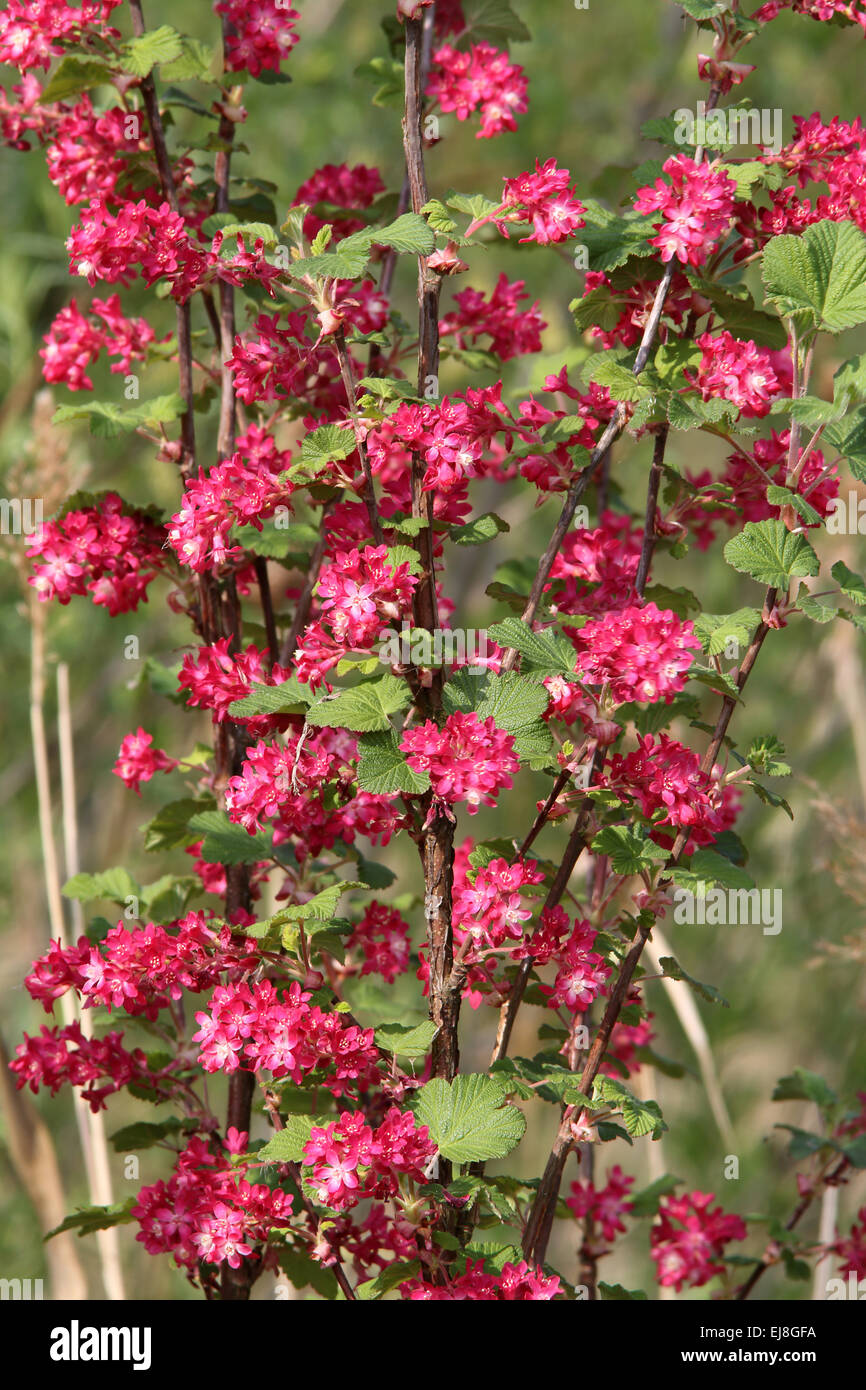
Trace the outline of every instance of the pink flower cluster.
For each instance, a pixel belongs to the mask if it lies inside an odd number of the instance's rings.
[[[426,1283],[420,1280],[407,1281],[400,1286],[402,1298],[412,1301],[551,1301],[561,1290],[558,1276],[545,1276],[540,1268],[531,1268],[525,1260],[516,1264],[506,1263],[498,1276],[485,1274],[480,1262],[474,1264],[468,1259],[465,1273],[445,1285]]]
[[[63,0],[11,0],[0,16],[0,63],[13,65],[23,72],[35,67],[48,69],[54,56],[63,54],[63,43],[78,42],[89,29],[88,37],[119,36],[117,30],[106,28],[105,22],[121,0],[82,0],[78,8]]]
[[[95,605],[105,606],[111,616],[134,610],[146,596],[146,590],[163,564],[162,547],[165,532],[142,512],[128,511],[118,494],[108,493],[95,505],[69,511],[58,520],[46,522],[27,551],[27,556],[37,558],[29,582],[36,590],[41,602],[55,599],[65,606],[73,596],[89,593]]]
[[[564,581],[564,589],[557,601],[561,612],[603,616],[613,610],[628,607],[632,597],[642,546],[643,533],[641,528],[635,528],[631,517],[607,511],[601,515],[599,526],[594,529],[577,529],[568,533],[551,572],[552,579]]]
[[[436,1151],[426,1126],[417,1127],[413,1115],[391,1106],[378,1129],[373,1130],[367,1123],[363,1113],[342,1112],[338,1120],[324,1127],[312,1126],[309,1142],[304,1145],[304,1166],[312,1169],[311,1183],[320,1204],[337,1211],[351,1208],[364,1197],[388,1198],[396,1194],[400,1174],[423,1183],[425,1167]]]
[[[122,1009],[129,1014],[153,1019],[185,990],[198,994],[216,984],[224,971],[252,968],[259,960],[242,937],[233,936],[228,926],[212,927],[202,912],[191,912],[168,928],[150,924],[130,930],[121,922],[95,946],[83,935],[75,946],[64,948],[52,941],[49,951],[35,962],[24,983],[29,993],[50,1013],[56,999],[73,988],[88,1006]]]
[[[25,1033],[23,1042],[17,1046],[15,1058],[9,1063],[10,1070],[15,1073],[17,1090],[28,1084],[34,1094],[46,1086],[53,1097],[64,1084],[83,1087],[82,1095],[95,1113],[105,1108],[105,1097],[132,1083],[152,1083],[153,1077],[147,1067],[145,1055],[140,1048],[130,1052],[122,1045],[123,1033],[112,1032],[97,1038],[86,1038],[77,1022],[61,1028],[42,1026],[39,1037],[31,1037]]]
[[[424,489],[447,493],[459,489],[466,479],[481,475],[486,469],[484,454],[491,449],[498,434],[504,432],[506,450],[511,442],[507,408],[501,403],[502,382],[493,387],[467,390],[464,397],[446,397],[436,406],[403,403],[389,418],[384,429],[371,431],[367,440],[370,461],[374,471],[386,467],[395,437],[411,452],[420,455],[427,465],[423,481]]]
[[[542,166],[537,159],[535,169],[504,180],[503,200],[499,210],[483,220],[492,220],[502,234],[508,237],[507,224],[517,222],[532,222],[532,232],[519,240],[523,242],[533,241],[540,245],[553,244],[568,240],[576,230],[585,225],[582,215],[586,209],[569,186],[571,177],[568,170],[558,168],[555,158],[549,158]],[[467,234],[474,230],[474,225],[468,229]]]
[[[668,703],[685,686],[695,651],[701,648],[692,622],[682,620],[670,610],[661,610],[652,601],[641,606],[633,605],[589,622],[575,636],[578,676],[589,685],[607,686],[614,701],[618,704],[634,701],[651,703],[663,699]]]
[[[280,506],[289,507],[293,485],[282,476],[290,462],[290,452],[279,450],[272,436],[257,425],[253,425],[238,439],[236,453],[206,473],[187,480],[181,510],[173,516],[168,527],[168,539],[180,562],[198,573],[205,573],[243,555],[243,546],[230,544],[229,533],[232,527],[251,525],[261,532],[264,519],[272,517]]]
[[[203,1139],[195,1136],[179,1156],[169,1182],[161,1181],[140,1190],[132,1213],[141,1228],[136,1237],[150,1254],[171,1253],[179,1266],[194,1274],[200,1261],[216,1265],[226,1263],[236,1270],[244,1259],[254,1257],[254,1245],[265,1243],[272,1228],[288,1225],[294,1198],[279,1189],[262,1184],[252,1185],[243,1176],[238,1181],[238,1169],[224,1153],[215,1154]],[[248,1135],[229,1130],[229,1140],[244,1145]]]
[[[74,205],[93,198],[111,198],[116,196],[117,183],[127,169],[127,156],[145,148],[141,133],[143,116],[116,105],[101,113],[95,112],[88,94],[84,93],[70,109],[64,109],[55,121],[45,123],[52,130],[46,149],[46,159],[49,175],[68,205]]]
[[[474,711],[467,714],[457,711],[448,716],[441,728],[431,720],[405,731],[400,745],[410,767],[418,773],[428,773],[435,798],[449,806],[465,800],[470,814],[475,814],[481,804],[494,806],[500,789],[511,789],[513,775],[519,770],[519,760],[514,751],[514,737],[496,726],[493,716],[482,720]]]
[[[382,976],[389,985],[409,967],[409,927],[399,911],[374,899],[366,907],[362,918],[356,925],[346,944],[349,949],[361,951],[363,958],[362,975],[374,973]]]
[[[620,317],[612,329],[606,330],[597,325],[591,328],[592,337],[606,349],[616,346],[632,347],[640,342],[658,290],[658,281],[646,280],[614,290],[610,279],[602,272],[587,271],[584,282],[584,298],[595,290],[604,288],[610,295],[611,301],[620,306]],[[679,329],[691,312],[706,312],[684,274],[678,270],[673,276],[664,305],[664,317],[659,330],[659,341],[666,342],[669,335],[668,321]]]
[[[337,551],[328,565],[322,568],[317,590],[321,600],[321,616],[308,625],[301,637],[295,656],[296,673],[300,681],[318,685],[323,681],[326,673],[351,651],[369,651],[385,629],[409,616],[417,578],[411,574],[408,560],[395,564],[389,560],[387,546],[368,546],[360,550]]]
[[[640,736],[638,749],[625,755],[614,754],[608,772],[599,782],[621,796],[638,799],[644,816],[650,818],[659,810],[665,812],[659,824],[688,830],[694,843],[706,845],[729,824],[723,812],[722,799],[713,780],[701,770],[700,760],[694,751],[661,733],[657,743],[651,735]]]
[[[559,374],[546,376],[543,389],[576,402],[576,409],[549,408],[531,396],[520,403],[517,431],[524,442],[544,449],[543,453],[527,455],[520,466],[521,475],[543,492],[563,491],[568,487],[574,475],[575,461],[571,451],[577,446],[591,449],[595,442],[595,434],[600,424],[610,419],[616,407],[607,388],[591,383],[588,393],[579,393],[568,381],[567,367],[563,367]],[[543,438],[542,430],[567,416],[580,422],[572,433],[550,446]]]
[[[114,774],[121,778],[126,786],[140,794],[140,784],[151,780],[155,773],[161,771],[172,771],[179,763],[162,750],[153,747],[153,736],[139,726],[137,732],[126,735],[122,741],[116,762],[113,769]]]
[[[292,734],[284,746],[259,741],[248,753],[239,776],[231,778],[225,793],[228,816],[251,833],[275,820],[278,842],[296,836],[295,851],[299,861],[333,846],[339,838],[351,844],[358,834],[386,843],[402,821],[388,798],[356,790],[356,772],[352,764],[357,758],[357,739],[342,730],[323,728],[301,742],[300,732]]]
[[[345,390],[342,383],[337,355],[327,342],[316,348],[305,332],[310,320],[310,312],[294,311],[287,315],[284,328],[280,326],[279,315],[259,315],[249,332],[235,339],[233,354],[227,363],[232,372],[236,393],[247,404],[290,399],[303,400],[312,410],[323,410],[332,415],[345,406]]]
[[[695,382],[704,401],[719,398],[732,402],[744,417],[762,417],[768,413],[773,401],[782,393],[782,385],[775,371],[771,354],[767,349],[757,347],[752,340],[744,341],[736,339],[726,330],[716,336],[708,332],[698,336],[695,343],[702,349],[702,359],[697,369]]]
[[[548,998],[550,1008],[564,1007],[574,1014],[585,1012],[601,991],[611,971],[600,954],[592,949],[597,933],[588,921],[578,920],[564,946],[558,946],[555,958],[558,968],[554,986],[540,985],[541,990]]]
[[[377,1065],[379,1054],[373,1043],[373,1031],[345,1024],[341,1014],[325,1012],[309,1004],[310,994],[303,992],[297,982],[292,982],[282,996],[268,979],[251,986],[245,982],[215,988],[209,1011],[195,1014],[199,1027],[192,1040],[201,1043],[199,1059],[204,1071],[266,1070],[275,1078],[289,1076],[297,1084],[315,1068],[318,1082],[337,1096],[356,1086],[372,1085],[378,1078]]]
[[[457,50],[447,43],[434,51],[427,96],[438,103],[443,112],[455,112],[459,121],[464,121],[480,108],[481,124],[476,138],[490,138],[508,130],[514,131],[517,127],[516,116],[528,110],[528,81],[521,66],[510,63],[508,54],[485,42],[472,45],[468,50]]]
[[[116,294],[105,300],[93,299],[89,317],[82,313],[74,299],[58,313],[44,339],[46,346],[38,352],[44,363],[43,376],[48,383],[63,383],[72,391],[93,390],[93,383],[87,374],[88,367],[97,360],[102,350],[117,359],[110,367],[111,373],[128,373],[133,360],[146,361],[148,344],[155,342],[155,332],[144,319],[127,319],[120,310],[120,297]]]
[[[110,211],[103,197],[93,197],[83,210],[67,241],[71,273],[85,277],[91,285],[101,280],[129,285],[139,272],[148,286],[165,278],[175,299],[182,303],[209,282],[217,279],[238,287],[253,278],[263,285],[273,297],[272,282],[282,274],[265,260],[263,240],[257,239],[251,252],[245,249],[241,235],[237,237],[238,252],[230,258],[221,257],[222,233],[215,234],[209,251],[192,240],[184,216],[173,211],[166,201],[155,207],[145,201],[123,203],[116,214]]]
[[[653,187],[640,188],[634,204],[636,211],[646,214],[661,211],[663,220],[651,243],[659,248],[663,263],[675,257],[682,263],[697,267],[703,264],[728,231],[735,211],[736,182],[714,163],[704,162],[699,165],[687,155],[676,155],[666,161],[662,169],[670,181],[658,177]]]
[[[248,70],[256,78],[264,70],[278,71],[281,63],[288,57],[299,38],[294,28],[300,17],[297,11],[278,0],[222,0],[214,5],[215,11],[225,17],[231,27],[226,36],[225,51],[225,67],[231,71]]]
[[[489,299],[485,299],[483,292],[469,287],[454,296],[458,308],[442,318],[439,331],[443,337],[453,336],[456,346],[462,348],[486,335],[490,337],[489,351],[504,361],[540,351],[542,347],[541,331],[548,326],[541,317],[538,300],[525,310],[518,309],[519,301],[530,298],[524,291],[524,280],[510,282],[502,272]]]
[[[592,1181],[576,1181],[571,1184],[570,1194],[565,1203],[578,1220],[589,1219],[600,1228],[604,1242],[614,1242],[618,1234],[626,1233],[624,1219],[632,1209],[632,1204],[627,1198],[635,1182],[634,1178],[626,1176],[618,1164],[611,1167],[605,1187],[596,1187]]]
[[[650,1240],[651,1254],[656,1266],[656,1279],[662,1287],[674,1287],[678,1293],[684,1286],[701,1287],[716,1275],[724,1273],[725,1267],[721,1260],[726,1244],[746,1239],[746,1226],[740,1217],[724,1213],[722,1206],[711,1207],[715,1195],[696,1191],[679,1198],[671,1196],[662,1199],[659,1206],[659,1219],[652,1227]]]
[[[496,858],[478,869],[471,884],[465,877],[460,885],[455,878],[453,917],[455,930],[470,931],[477,940],[483,940],[492,947],[499,947],[508,938],[519,940],[523,934],[523,923],[532,917],[532,909],[526,906],[520,892],[523,888],[543,882],[544,874],[534,861],[518,860],[510,865],[503,858]]]
[[[839,18],[859,24],[866,34],[866,7],[861,0],[769,0],[751,16],[759,22],[769,22],[785,9],[790,9],[795,13],[826,22]]]
[[[223,638],[211,646],[200,647],[185,656],[179,675],[178,689],[190,691],[187,705],[211,709],[216,723],[222,722],[227,718],[230,704],[247,696],[253,684],[281,685],[290,677],[289,670],[278,665],[269,670],[264,663],[267,653],[251,643],[243,652],[229,653],[230,638]],[[248,727],[255,728],[260,721],[252,720],[248,721]]]

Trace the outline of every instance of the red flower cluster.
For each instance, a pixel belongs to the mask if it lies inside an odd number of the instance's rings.
[[[93,383],[87,374],[87,368],[96,361],[104,348],[110,357],[119,358],[110,366],[111,373],[127,373],[133,360],[146,361],[148,344],[155,342],[155,333],[144,319],[128,319],[121,313],[119,296],[115,294],[105,301],[93,299],[90,318],[82,313],[74,299],[58,313],[44,339],[46,346],[38,353],[43,360],[43,376],[48,383],[63,383],[72,391],[93,390]]]
[[[640,188],[634,204],[636,211],[647,214],[660,211],[664,220],[650,243],[659,248],[663,263],[675,257],[682,263],[697,267],[703,263],[728,231],[735,211],[736,182],[714,163],[704,162],[699,165],[687,155],[676,155],[666,161],[663,168],[670,181],[658,177],[653,187]]]
[[[400,747],[406,753],[409,766],[418,773],[428,773],[435,798],[449,806],[461,801],[468,803],[469,814],[474,814],[482,803],[489,806],[495,805],[499,790],[512,787],[512,775],[519,770],[519,758],[514,754],[514,736],[497,727],[492,717],[481,720],[475,711],[467,714],[457,711],[448,716],[441,729],[431,720],[405,731]]]
[[[391,1106],[378,1129],[374,1130],[367,1124],[363,1113],[342,1112],[338,1120],[323,1127],[313,1126],[304,1150],[304,1166],[312,1169],[311,1183],[321,1204],[333,1210],[343,1210],[353,1207],[364,1197],[390,1198],[398,1191],[398,1177],[402,1175],[420,1182],[425,1180],[424,1169],[436,1151],[426,1126],[416,1127],[414,1116]]]
[[[45,523],[27,551],[28,557],[38,557],[28,582],[35,588],[41,601],[56,599],[65,606],[73,596],[89,592],[95,605],[106,607],[111,616],[136,609],[163,563],[162,546],[165,532],[144,513],[126,510],[123,500],[115,493],[108,493],[95,505],[70,511],[56,520]]]
[[[652,1258],[655,1262],[657,1282],[663,1287],[674,1287],[679,1293],[686,1283],[691,1287],[701,1287],[717,1274],[724,1273],[725,1267],[721,1260],[726,1244],[746,1239],[746,1226],[740,1217],[723,1213],[721,1206],[711,1207],[715,1195],[695,1191],[680,1198],[671,1197],[663,1198],[659,1206],[659,1218],[652,1228],[650,1242]]]
[[[337,551],[329,564],[323,568],[318,584],[318,593],[321,598],[321,616],[308,626],[302,635],[295,655],[296,671],[299,680],[317,685],[323,681],[326,673],[351,651],[369,651],[387,627],[409,617],[413,593],[418,581],[410,572],[409,561],[391,564],[386,546],[368,546],[361,550]]]
[[[372,1085],[378,1078],[378,1051],[373,1044],[373,1031],[345,1024],[341,1014],[325,1012],[309,1003],[310,996],[294,981],[282,995],[268,979],[251,986],[245,982],[228,986],[216,986],[209,1011],[195,1014],[199,1027],[192,1040],[201,1043],[199,1061],[206,1072],[246,1070],[270,1072],[274,1078],[290,1076],[297,1085],[315,1068],[318,1082],[338,1097],[354,1086]]]
[[[293,1197],[280,1189],[247,1183],[224,1153],[215,1154],[203,1139],[195,1137],[178,1157],[174,1172],[167,1183],[161,1180],[140,1190],[132,1214],[141,1228],[136,1237],[150,1254],[171,1253],[179,1266],[194,1273],[200,1261],[216,1265],[226,1263],[232,1268],[239,1268],[243,1259],[254,1256],[253,1245],[265,1243],[272,1228],[285,1226],[290,1219]],[[229,1130],[229,1139],[245,1143],[248,1135]]]
[[[601,991],[611,972],[603,957],[592,949],[597,933],[588,921],[578,920],[564,946],[558,943],[555,958],[559,964],[554,986],[540,985],[541,990],[548,998],[550,1008],[566,1007],[572,1014],[584,1013]]]
[[[453,921],[455,930],[471,933],[476,939],[498,948],[508,937],[519,941],[523,934],[523,923],[532,917],[532,909],[526,906],[521,895],[521,888],[543,882],[544,874],[533,861],[519,860],[510,866],[503,858],[496,858],[477,870],[472,884],[465,877],[459,886],[455,875]]]
[[[540,351],[542,347],[541,332],[547,325],[540,315],[538,300],[529,309],[519,310],[518,301],[530,298],[524,291],[524,280],[510,282],[502,272],[488,300],[482,292],[469,287],[454,296],[458,309],[444,316],[439,324],[442,337],[453,336],[456,345],[462,348],[488,334],[490,338],[489,350],[503,361]]]
[[[474,1264],[468,1259],[465,1274],[444,1285],[428,1283],[418,1280],[408,1281],[400,1286],[402,1298],[412,1301],[551,1301],[561,1290],[558,1276],[545,1276],[540,1269],[533,1269],[524,1260],[515,1265],[508,1263],[504,1265],[501,1274],[489,1275],[484,1273],[480,1262]]]
[[[150,781],[157,771],[170,771],[177,767],[179,763],[162,750],[152,747],[153,735],[149,734],[140,726],[136,733],[126,735],[122,741],[116,762],[113,769],[114,774],[121,778],[126,786],[140,794],[140,783]]]
[[[23,1042],[17,1046],[15,1058],[9,1063],[10,1070],[16,1075],[16,1089],[29,1085],[34,1094],[44,1087],[48,1087],[53,1097],[64,1084],[83,1087],[82,1095],[95,1113],[105,1108],[105,1097],[132,1083],[153,1083],[154,1077],[148,1069],[144,1052],[138,1048],[131,1052],[122,1046],[123,1033],[112,1032],[97,1038],[86,1038],[77,1022],[61,1028],[42,1026],[39,1037],[31,1037],[25,1033]]]
[[[686,684],[694,653],[700,646],[692,622],[680,620],[671,610],[660,610],[651,602],[641,606],[633,605],[589,622],[575,636],[578,676],[588,684],[608,687],[614,703],[670,701]]]
[[[447,43],[434,52],[427,96],[438,103],[443,112],[455,112],[459,121],[464,121],[480,108],[481,122],[476,138],[490,138],[508,130],[514,131],[517,127],[516,116],[528,110],[528,81],[521,66],[510,63],[507,52],[498,50],[491,44],[484,42],[471,45],[468,50],[457,50]]]
[[[551,572],[552,579],[564,580],[564,589],[558,600],[559,609],[565,613],[605,616],[614,609],[628,607],[632,597],[642,546],[643,532],[628,516],[607,511],[602,513],[598,527],[594,529],[577,529],[567,534]]]
[[[11,0],[0,16],[0,63],[13,65],[23,72],[35,67],[49,69],[53,57],[63,53],[62,43],[78,42],[89,29],[88,37],[119,37],[118,30],[107,28],[105,21],[122,0],[82,0],[77,8],[63,0]]]
[[[278,71],[281,63],[288,57],[299,38],[294,28],[300,17],[297,11],[281,0],[221,0],[213,6],[217,13],[224,15],[231,27],[226,35],[224,60],[226,68],[231,71],[248,70],[256,78],[264,70]]]
[[[527,236],[520,238],[521,242],[536,242],[541,245],[558,243],[568,239],[576,230],[585,225],[582,215],[586,210],[570,186],[570,171],[558,168],[555,158],[549,158],[542,166],[537,159],[535,169],[504,180],[503,199],[499,209],[483,220],[492,220],[503,235],[508,237],[507,224],[531,222],[533,230]],[[466,231],[469,235],[479,223],[475,223]]]
[[[276,665],[270,670],[263,663],[268,653],[251,644],[244,651],[231,654],[229,650],[230,638],[223,638],[213,645],[197,648],[195,654],[186,654],[179,675],[179,691],[189,690],[188,705],[212,709],[215,722],[222,722],[227,718],[230,705],[248,694],[253,684],[282,684],[290,677],[289,669]],[[258,721],[249,720],[247,727],[254,728]]]
[[[229,543],[231,527],[251,525],[261,532],[264,519],[272,517],[280,506],[289,507],[293,486],[283,475],[290,462],[290,453],[278,449],[273,438],[255,424],[237,442],[237,452],[208,472],[188,479],[180,511],[172,517],[166,534],[180,562],[201,574],[243,555],[242,545]]]
[[[299,188],[291,206],[326,203],[335,207],[338,211],[330,212],[325,220],[310,212],[304,219],[303,231],[308,240],[312,240],[324,225],[333,226],[332,244],[357,231],[363,230],[367,225],[363,220],[345,215],[343,211],[368,208],[385,189],[378,168],[362,165],[350,166],[343,164],[338,166],[329,164],[318,169]]]
[[[132,1016],[144,1016],[152,1020],[185,990],[198,994],[216,984],[224,971],[252,967],[258,958],[249,954],[250,943],[232,934],[228,926],[212,927],[202,912],[191,912],[168,928],[150,924],[129,931],[121,922],[95,946],[83,935],[75,946],[62,948],[57,941],[34,964],[24,983],[30,994],[50,1013],[55,1000],[73,988],[88,1007],[121,1008]]]
[[[744,417],[762,417],[768,413],[774,400],[781,394],[782,386],[776,373],[770,352],[756,346],[752,340],[740,341],[725,331],[715,337],[708,332],[697,337],[696,343],[702,350],[702,359],[697,369],[695,384],[700,390],[703,401],[719,398],[732,402]]]
[[[627,1230],[623,1219],[631,1210],[633,1205],[628,1199],[628,1195],[635,1182],[634,1178],[626,1176],[618,1163],[610,1170],[606,1185],[600,1189],[591,1181],[576,1181],[571,1184],[571,1194],[566,1200],[566,1204],[577,1219],[582,1220],[588,1217],[601,1228],[603,1239],[608,1243]]]
[[[374,973],[382,976],[388,984],[392,982],[409,968],[409,927],[399,912],[395,909],[374,899],[367,906],[362,917],[347,940],[347,949],[360,951],[363,956],[362,975]]]
[[[608,773],[599,780],[599,784],[612,788],[619,796],[638,799],[644,816],[650,819],[659,809],[665,813],[659,824],[689,829],[691,838],[698,844],[707,844],[726,827],[727,821],[722,808],[722,799],[712,779],[702,771],[698,755],[662,732],[657,743],[651,735],[640,736],[638,749],[626,755],[615,754],[611,761]]]

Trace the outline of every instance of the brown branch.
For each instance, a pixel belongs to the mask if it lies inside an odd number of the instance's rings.
[[[653,456],[648,481],[643,542],[635,582],[635,590],[639,598],[643,597],[656,542],[655,528],[659,490],[668,434],[668,424],[660,426],[655,436]]]

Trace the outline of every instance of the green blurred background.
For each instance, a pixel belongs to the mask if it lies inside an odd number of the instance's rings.
[[[775,730],[788,748],[795,775],[784,787],[796,819],[749,800],[737,828],[752,850],[751,870],[758,885],[784,889],[784,929],[774,938],[753,929],[664,928],[684,966],[731,1001],[727,1010],[699,1003],[734,1126],[734,1145],[722,1141],[698,1077],[643,1076],[671,1128],[661,1143],[608,1146],[599,1156],[600,1173],[616,1160],[642,1185],[664,1171],[717,1196],[729,1210],[787,1215],[797,1197],[778,1121],[814,1127],[808,1105],[770,1103],[774,1080],[799,1065],[821,1073],[846,1096],[866,1087],[864,1000],[866,876],[858,866],[866,839],[866,747],[862,638],[846,623],[838,630],[795,622],[767,644],[732,731],[738,740]],[[632,188],[628,169],[659,152],[639,135],[641,123],[706,95],[696,78],[696,55],[708,42],[669,0],[594,0],[582,11],[566,0],[517,1],[533,39],[512,49],[530,78],[530,109],[515,133],[480,142],[473,123],[441,118],[441,141],[428,158],[431,195],[453,188],[495,196],[502,180],[552,155],[570,170],[579,191],[618,202]],[[158,583],[138,613],[111,619],[84,600],[45,610],[49,658],[47,703],[56,809],[59,805],[54,686],[56,662],[70,665],[83,870],[123,863],[144,882],[185,862],[144,855],[137,829],[155,812],[162,788],[146,785],[140,800],[110,774],[120,739],[140,723],[178,757],[207,735],[207,720],[160,701],[140,678],[146,658],[176,662],[189,635],[163,604]],[[51,320],[70,292],[64,242],[74,218],[50,183],[38,152],[0,151],[0,446],[8,496],[14,496],[39,412],[39,463],[46,486],[115,487],[131,501],[175,508],[177,478],[138,438],[98,441],[77,428],[49,430],[36,353]],[[279,214],[313,170],[326,162],[375,164],[392,190],[402,178],[399,110],[370,104],[373,88],[353,70],[387,49],[379,23],[394,7],[346,0],[301,4],[300,41],[287,66],[293,85],[247,87],[248,120],[240,135],[253,153],[238,155],[233,170],[274,181]],[[18,568],[22,547],[6,543],[0,575],[0,636],[4,657],[0,774],[4,851],[0,859],[0,1005],[7,1048],[46,1021],[20,981],[49,938],[27,717],[31,632]],[[786,139],[794,114],[853,117],[861,112],[866,49],[857,29],[843,30],[784,15],[746,53],[758,68],[744,89],[755,105],[783,109]],[[474,253],[467,282],[490,289],[499,271],[525,279],[547,322],[544,362],[532,357],[506,370],[507,392],[539,386],[578,346],[567,305],[583,284],[569,257],[510,243]],[[536,512],[526,490],[495,501],[513,529],[495,545],[464,553],[445,583],[466,628],[495,620],[484,594],[497,563],[541,552],[556,512],[555,502]],[[0,1275],[37,1277],[46,1271],[38,1223],[9,1160],[5,1118],[0,1117]],[[658,564],[654,580],[690,586],[712,613],[760,602],[754,585],[725,567],[716,552]],[[141,1254],[127,1225],[119,1234],[131,1297],[163,1299],[196,1296],[166,1261]],[[36,1102],[57,1143],[69,1207],[87,1202],[69,1093]],[[647,1222],[640,1222],[602,1267],[602,1278],[651,1289]],[[214,42],[215,18],[202,0],[149,1],[146,17]],[[660,985],[648,985],[660,1052],[695,1068],[694,1056]],[[628,505],[641,513],[648,443],[618,445],[613,469]],[[539,1107],[515,1160],[522,1174],[538,1174],[556,1124],[553,1109]],[[484,1067],[495,1025],[492,1012],[466,1010],[463,1045],[464,1067]],[[721,463],[723,447],[692,433],[672,437],[671,461],[696,470]],[[576,1228],[561,1223],[550,1258],[574,1279]],[[866,557],[861,540],[823,537],[819,545],[858,570]],[[377,855],[401,871],[400,889],[420,887],[416,862],[394,847]],[[518,828],[485,811],[457,836],[514,833]],[[769,1275],[764,1296],[806,1299],[812,1287]],[[531,1053],[540,1011],[527,1008],[512,1050]],[[168,1155],[152,1149],[141,1155],[141,1184],[165,1175]],[[143,398],[172,389],[171,368],[153,366],[142,383]],[[118,1097],[111,1105],[108,1131],[141,1117],[142,1107]],[[92,1239],[78,1242],[93,1296],[102,1297]],[[397,304],[413,315],[413,271],[404,263],[398,273]],[[545,784],[526,773],[518,784],[527,819]],[[841,1194],[844,1226],[866,1196],[862,1178]],[[96,397],[120,394],[122,379],[96,369]],[[443,390],[479,384],[447,365]],[[116,1198],[135,1190],[112,1155]],[[824,355],[816,383],[822,394],[838,360]],[[140,661],[126,661],[123,644],[130,633],[140,636]],[[555,857],[562,833],[548,830],[538,850]],[[122,294],[127,313],[141,311],[146,303],[135,290]],[[722,1176],[727,1154],[739,1157],[739,1181]],[[162,304],[156,328],[171,330],[171,307]],[[766,1237],[758,1225],[748,1247],[760,1252]],[[55,387],[55,403],[82,399]],[[178,140],[187,128],[185,112],[176,111]],[[714,718],[715,697],[706,693],[705,718]],[[852,335],[842,357],[865,346]]]

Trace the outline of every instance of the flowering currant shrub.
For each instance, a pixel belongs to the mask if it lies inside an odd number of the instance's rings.
[[[737,817],[750,796],[771,816],[788,807],[772,783],[791,771],[773,734],[738,747],[735,717],[766,643],[792,662],[798,627],[837,620],[866,628],[866,582],[821,545],[843,481],[866,480],[866,364],[843,354],[837,335],[866,322],[866,132],[828,114],[795,115],[790,141],[738,155],[726,137],[725,100],[771,49],[778,14],[866,31],[863,4],[775,0],[746,17],[738,4],[683,0],[703,47],[693,74],[706,114],[685,148],[673,117],[651,123],[661,148],[616,210],[593,198],[558,150],[539,150],[530,168],[493,164],[480,191],[453,192],[434,116],[454,114],[454,140],[491,140],[519,126],[539,77],[511,55],[526,28],[505,2],[491,27],[478,0],[403,0],[370,35],[369,74],[401,92],[390,167],[327,164],[278,189],[235,173],[248,84],[263,79],[289,108],[300,97],[286,84],[305,18],[281,0],[224,1],[206,9],[206,43],[143,11],[140,0],[12,0],[0,15],[0,60],[19,70],[0,107],[3,140],[46,166],[69,211],[69,295],[44,337],[41,373],[62,398],[55,422],[84,421],[105,438],[136,430],[177,490],[173,511],[107,491],[74,495],[29,539],[30,585],[47,606],[89,599],[113,617],[164,600],[186,635],[170,699],[211,719],[212,746],[159,748],[145,726],[118,732],[117,775],[133,799],[145,782],[164,787],[164,806],[144,829],[144,849],[173,858],[158,882],[142,889],[124,869],[76,875],[66,896],[137,909],[46,947],[24,981],[36,1014],[70,1004],[72,1022],[39,1022],[10,1062],[17,1085],[37,1092],[73,1086],[96,1113],[119,1091],[160,1108],[134,1126],[135,1145],[171,1157],[129,1200],[71,1215],[66,1228],[130,1223],[144,1255],[166,1257],[207,1298],[245,1299],[261,1276],[281,1273],[316,1298],[525,1301],[648,1296],[606,1281],[603,1261],[621,1245],[655,1268],[657,1288],[744,1298],[772,1264],[800,1278],[805,1257],[866,1273],[866,1213],[818,1243],[799,1234],[807,1210],[866,1165],[866,1094],[850,1106],[804,1070],[781,1079],[775,1098],[816,1102],[823,1128],[792,1141],[791,1221],[766,1233],[724,1196],[665,1177],[639,1192],[621,1164],[667,1129],[651,1080],[658,1065],[647,977],[684,981],[710,1002],[720,996],[654,945],[671,927],[676,892],[753,891]],[[576,351],[531,394],[507,368],[541,351],[547,326],[529,292],[496,265],[505,243],[528,264],[585,253],[587,276],[571,307]],[[735,571],[743,606],[722,615],[652,573],[694,545]],[[177,392],[136,404],[95,400],[90,370],[104,352],[114,374],[156,361],[176,365]],[[449,642],[469,619],[453,561],[471,552],[481,573],[491,543],[511,560],[489,576],[487,642],[479,653]],[[672,467],[665,450],[673,434],[724,441],[723,470]],[[515,498],[541,509],[550,541],[535,559],[501,514]],[[466,1013],[487,1041],[466,1068],[459,1047]],[[201,132],[182,141],[171,111],[180,106]],[[145,318],[124,303],[131,287],[152,293]],[[518,1145],[547,1154],[533,1178]],[[473,833],[493,810],[499,834]],[[440,393],[440,364],[457,384]]]

